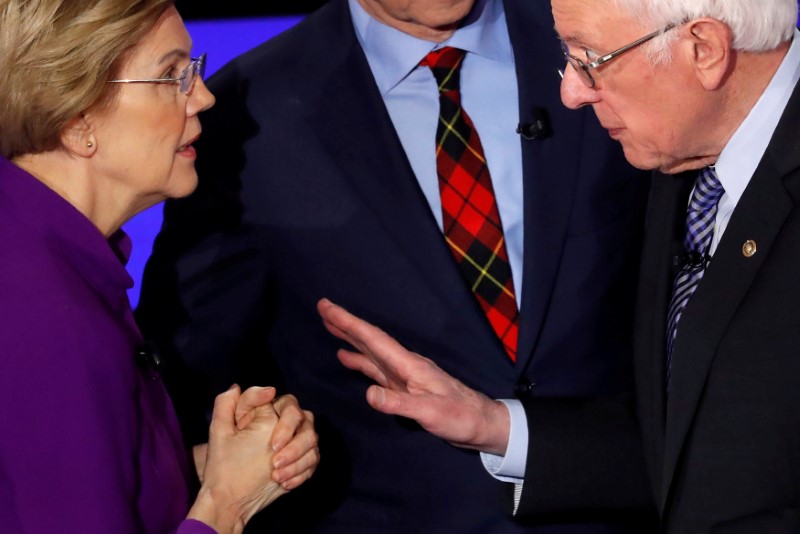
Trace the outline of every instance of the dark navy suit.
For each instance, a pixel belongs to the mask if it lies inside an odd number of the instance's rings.
[[[507,502],[499,484],[486,473],[476,453],[455,448],[403,420],[376,413],[364,401],[368,380],[340,365],[334,353],[342,345],[325,331],[315,311],[316,301],[325,296],[386,329],[412,350],[427,355],[464,382],[492,397],[575,398],[627,395],[632,389],[630,354],[633,291],[647,178],[627,165],[590,110],[568,111],[560,104],[557,71],[564,63],[554,32],[549,5],[545,0],[506,0],[505,6],[519,79],[520,121],[531,122],[538,107],[548,116],[551,133],[545,140],[523,140],[525,250],[518,362],[512,364],[460,274],[409,165],[354,32],[346,1],[333,0],[293,29],[233,61],[208,82],[219,103],[202,117],[205,133],[198,144],[200,187],[192,197],[167,203],[164,225],[147,268],[138,316],[145,334],[157,343],[166,362],[166,375],[187,435],[199,441],[212,394],[231,384],[275,384],[316,413],[323,459],[313,481],[267,511],[267,518],[291,532],[516,532],[581,533],[620,532],[602,502],[567,502],[583,490],[565,480],[571,488],[562,498],[552,480],[538,479],[543,494],[560,504],[533,517],[537,527],[516,524],[503,509]],[[628,507],[649,502],[638,450],[625,439],[635,475],[598,482]]]

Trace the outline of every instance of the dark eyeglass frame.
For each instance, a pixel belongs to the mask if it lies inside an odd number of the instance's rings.
[[[594,88],[596,83],[590,72],[591,71],[654,38],[661,35],[674,28],[680,25],[679,23],[671,23],[662,29],[651,33],[640,38],[633,42],[621,47],[590,62],[586,63],[580,59],[570,54],[568,46],[566,42],[562,40],[560,42],[562,50],[566,60],[573,68],[587,87]]]
[[[162,84],[174,84],[179,85],[180,92],[186,95],[190,95],[194,87],[197,78],[204,79],[207,53],[205,53],[195,58],[190,58],[189,64],[182,70],[180,76],[176,78],[135,79],[125,79],[109,80],[108,83],[139,83]]]

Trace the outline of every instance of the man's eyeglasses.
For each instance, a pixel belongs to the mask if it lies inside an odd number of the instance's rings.
[[[135,79],[125,79],[111,80],[107,83],[141,83],[164,84],[174,84],[179,85],[180,92],[186,95],[190,95],[194,87],[197,78],[203,79],[205,71],[207,53],[204,53],[197,58],[190,58],[189,64],[183,69],[179,77],[175,78]]]
[[[588,88],[595,88],[595,81],[590,72],[591,71],[648,41],[674,28],[679,25],[673,23],[660,30],[656,31],[645,36],[612,52],[592,60],[589,55],[597,55],[587,50],[587,60],[591,61],[587,63],[569,53],[568,45],[562,40],[561,45],[562,51],[567,61],[575,70],[581,79]]]

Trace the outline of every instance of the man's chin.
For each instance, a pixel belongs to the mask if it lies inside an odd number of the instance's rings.
[[[658,158],[650,154],[644,154],[640,151],[626,146],[623,142],[622,146],[625,157],[629,164],[638,169],[643,170],[649,170],[662,169]]]
[[[712,165],[716,162],[717,156],[698,156],[682,159],[678,159],[662,154],[652,152],[644,151],[635,147],[626,146],[623,142],[623,149],[626,160],[634,167],[641,170],[657,170],[664,174],[675,174],[683,172],[701,169],[707,166]]]

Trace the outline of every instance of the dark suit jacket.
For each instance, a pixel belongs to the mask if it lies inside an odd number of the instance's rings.
[[[797,87],[765,154],[737,206],[706,273],[681,318],[674,351],[668,400],[664,396],[665,325],[672,280],[672,258],[680,249],[688,197],[695,175],[654,177],[647,226],[637,327],[637,363],[638,399],[646,445],[646,453],[666,531],[676,533],[800,533],[800,282],[800,143],[800,91]],[[744,242],[754,240],[758,251],[750,258],[743,253]]]
[[[279,385],[316,413],[323,460],[312,482],[267,511],[276,522],[287,508],[286,531],[363,532],[522,532],[503,511],[500,487],[484,470],[476,453],[456,449],[406,421],[375,413],[364,400],[367,379],[340,366],[334,353],[342,345],[323,329],[314,307],[325,296],[385,328],[411,349],[426,355],[467,384],[493,397],[508,398],[518,389],[535,398],[578,398],[629,394],[633,388],[629,338],[641,221],[648,178],[630,168],[589,111],[569,112],[561,106],[556,69],[564,66],[546,0],[505,1],[519,80],[520,120],[531,121],[535,106],[546,110],[553,133],[543,141],[523,141],[525,250],[518,363],[512,365],[459,272],[408,163],[354,32],[345,0],[333,0],[296,27],[228,64],[209,83],[219,103],[201,118],[206,129],[198,146],[199,189],[191,198],[167,203],[164,225],[147,268],[138,315],[144,333],[158,344],[166,362],[165,374],[189,440],[204,440],[205,422],[198,418],[210,405],[210,394],[234,382]],[[611,526],[591,524],[610,499],[580,498],[584,493],[612,495],[616,508],[646,506],[648,499],[643,464],[632,461],[630,476],[588,482],[593,487],[581,487],[568,479],[541,477],[540,493],[548,504],[535,513],[535,522],[579,524],[543,527],[535,532],[619,532]],[[575,429],[562,446],[571,452],[590,445]],[[628,455],[635,457],[638,443],[625,441]]]

